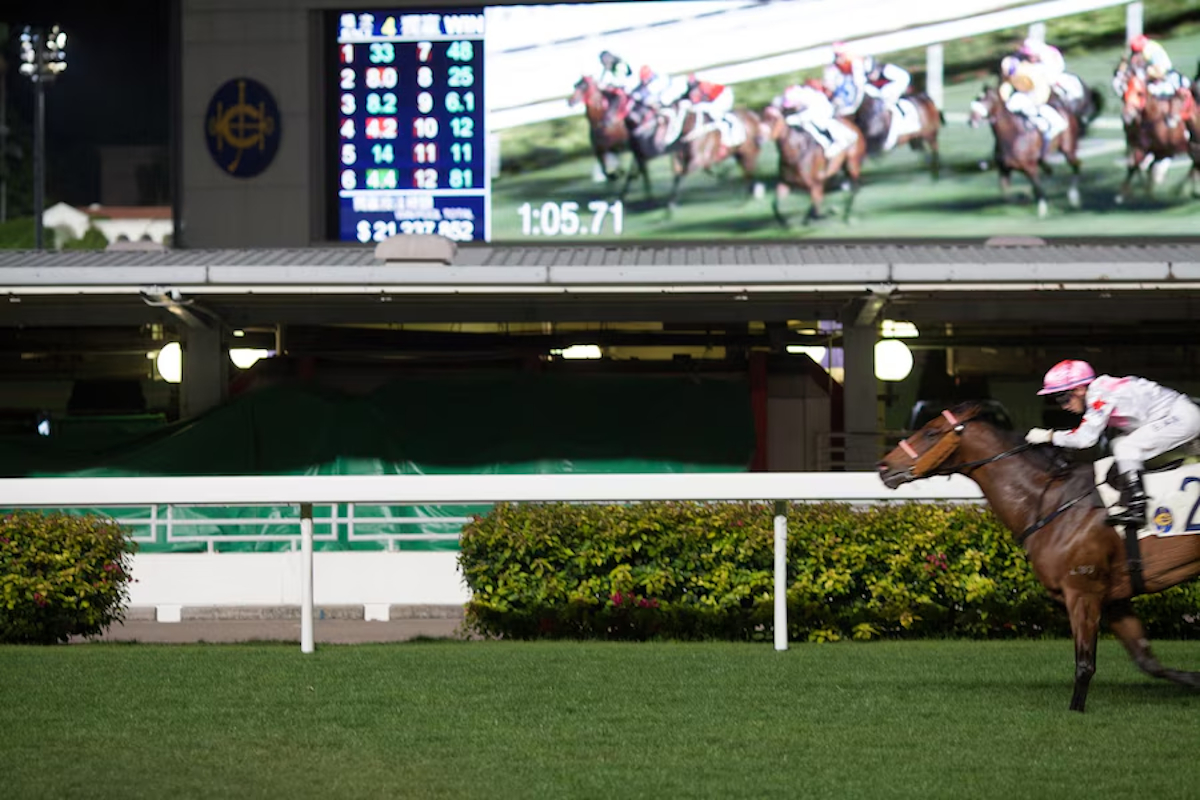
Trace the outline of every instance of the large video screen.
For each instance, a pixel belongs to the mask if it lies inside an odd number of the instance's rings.
[[[682,0],[463,7],[367,8],[328,12],[327,28],[330,238],[367,243],[402,233],[437,233],[462,242],[541,243],[805,239],[980,239],[999,236],[1082,238],[1200,238],[1200,181],[1188,183],[1194,159],[1200,160],[1200,91],[1190,82],[1200,60],[1200,5],[1148,0],[1139,21],[1118,1],[1089,3],[1094,10],[1047,20],[1051,4],[988,0],[935,0],[914,4],[882,0]],[[1117,70],[1130,53],[1126,40],[1144,23],[1152,44],[1141,56],[1168,54],[1174,68]]]

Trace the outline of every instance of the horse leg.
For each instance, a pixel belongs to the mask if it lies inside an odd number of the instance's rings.
[[[1081,207],[1081,199],[1078,186],[1081,172],[1081,163],[1073,146],[1069,152],[1064,150],[1063,154],[1071,168],[1072,172],[1070,187],[1068,191],[1068,201],[1071,207],[1077,209]]]
[[[936,183],[939,179],[940,171],[940,154],[937,136],[936,135],[927,140],[930,152],[930,164],[932,180]]]
[[[667,204],[667,214],[668,218],[672,217],[677,209],[681,183],[686,173],[682,170],[677,170],[674,177],[671,190]]]
[[[804,223],[806,225],[824,218],[822,211],[822,207],[824,198],[824,184],[820,181],[815,181],[810,189],[811,206],[805,218]]]
[[[775,195],[772,204],[772,208],[775,218],[780,225],[785,228],[789,227],[788,220],[782,209],[783,200],[790,194],[790,187],[785,183],[781,181],[776,186]]]
[[[1131,605],[1127,600],[1110,608],[1110,627],[1122,643],[1138,668],[1148,675],[1172,681],[1179,684],[1200,689],[1200,672],[1174,670],[1163,667],[1152,652],[1142,624],[1139,618],[1133,614]]]
[[[647,196],[650,194],[650,190],[645,161],[644,157],[635,149],[633,152],[633,163],[630,169],[626,174],[624,182],[619,195],[619,200],[624,201],[628,193],[631,184],[635,177],[640,173],[645,181],[645,185]]]
[[[1097,643],[1101,610],[1100,595],[1094,591],[1080,590],[1067,587],[1064,591],[1064,600],[1068,611],[1075,648],[1075,677],[1073,694],[1069,708],[1073,711],[1084,712],[1090,681],[1095,672]]]
[[[1036,166],[1030,165],[1022,170],[1029,180],[1032,188],[1037,207],[1037,214],[1039,218],[1044,218],[1048,211],[1048,206],[1043,189],[1038,178]]]

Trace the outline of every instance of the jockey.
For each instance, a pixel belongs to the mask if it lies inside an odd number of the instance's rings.
[[[687,96],[702,122],[704,113],[709,114],[713,122],[720,122],[726,114],[732,112],[734,100],[734,93],[732,89],[724,85],[713,82],[700,80],[693,74],[688,75]]]
[[[911,76],[906,70],[894,64],[877,62],[872,56],[863,58],[866,83],[862,90],[865,95],[876,97],[882,100],[885,108],[891,115],[892,124],[889,128],[888,136],[883,146],[884,151],[889,151],[894,147],[897,136],[896,115],[900,113],[897,106],[900,99],[907,91],[911,82]]]
[[[1083,417],[1079,426],[1072,430],[1031,429],[1026,436],[1026,442],[1084,450],[1095,444],[1107,426],[1119,430],[1112,440],[1112,450],[1121,481],[1121,504],[1125,510],[1109,514],[1108,523],[1138,526],[1145,525],[1147,500],[1142,481],[1142,471],[1146,460],[1186,443],[1200,435],[1200,410],[1188,396],[1143,378],[1132,376],[1118,378],[1096,374],[1087,362],[1066,359],[1048,370],[1038,395],[1052,395],[1060,406]]]
[[[1000,88],[1000,95],[1009,111],[1024,116],[1042,133],[1042,145],[1039,160],[1044,160],[1055,137],[1067,130],[1069,122],[1062,114],[1049,105],[1052,91],[1050,82],[1039,64],[1026,61],[1012,65],[1012,74],[1007,76]]]
[[[827,157],[833,157],[854,143],[854,133],[836,118],[834,106],[821,82],[811,78],[803,84],[797,84],[787,87],[782,94],[772,100],[771,106],[780,110],[785,116],[785,122],[790,126],[804,129],[821,145]]]
[[[1055,91],[1068,101],[1080,100],[1083,95],[1083,86],[1078,77],[1067,72],[1064,58],[1060,50],[1042,41],[1031,37],[1024,40],[1017,54],[1020,58],[1041,65],[1044,73]]]
[[[657,74],[649,65],[643,65],[640,69],[638,74],[639,82],[630,94],[636,102],[655,108],[673,103],[681,98],[687,91],[686,79],[680,78],[673,78],[668,75]]]
[[[620,89],[628,94],[637,86],[638,79],[630,65],[622,59],[609,51],[605,50],[600,53],[599,57],[603,68],[597,79],[597,83],[601,89]]]
[[[834,59],[826,69],[824,75],[824,87],[830,92],[837,115],[852,115],[858,108],[862,101],[864,89],[867,83],[865,60],[851,51],[845,43],[837,42],[833,44]]]
[[[1190,107],[1190,89],[1191,83],[1188,78],[1173,68],[1172,62],[1165,48],[1161,43],[1150,39],[1142,33],[1132,39],[1129,44],[1130,58],[1139,54],[1144,64],[1147,81],[1147,91],[1153,96],[1171,101],[1168,112],[1168,126],[1174,128]],[[1124,94],[1126,79],[1126,62],[1124,59],[1113,80],[1114,89],[1120,94]]]

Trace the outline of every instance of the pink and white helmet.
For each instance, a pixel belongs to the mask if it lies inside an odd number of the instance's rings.
[[[1045,375],[1043,388],[1039,391],[1037,395],[1046,395],[1055,394],[1089,384],[1095,379],[1095,373],[1091,365],[1081,360],[1064,360],[1053,366]]]

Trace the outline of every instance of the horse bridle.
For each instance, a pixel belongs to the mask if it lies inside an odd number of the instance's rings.
[[[960,464],[947,468],[942,468],[942,464],[957,448],[966,425],[971,419],[959,421],[949,409],[943,410],[942,415],[951,426],[932,447],[920,454],[905,440],[900,441],[898,447],[914,461],[908,472],[915,478],[921,478],[933,475],[946,475],[964,473],[979,467],[1025,451],[1033,446],[1027,442],[990,457]]]
[[[906,440],[900,440],[899,448],[915,462],[907,471],[916,478],[938,475],[964,474],[979,467],[1028,450],[1034,446],[1027,442],[987,458],[959,464],[945,469],[941,466],[960,443],[961,434],[970,419],[960,421],[948,410],[944,410],[941,415],[953,426],[944,433],[937,443],[922,454],[918,454]],[[1029,537],[1085,498],[1091,495],[1094,490],[1090,489],[1082,494],[1065,502],[1048,514],[1038,519],[1017,537],[1017,544],[1022,546]],[[1050,487],[1048,483],[1043,491]]]

